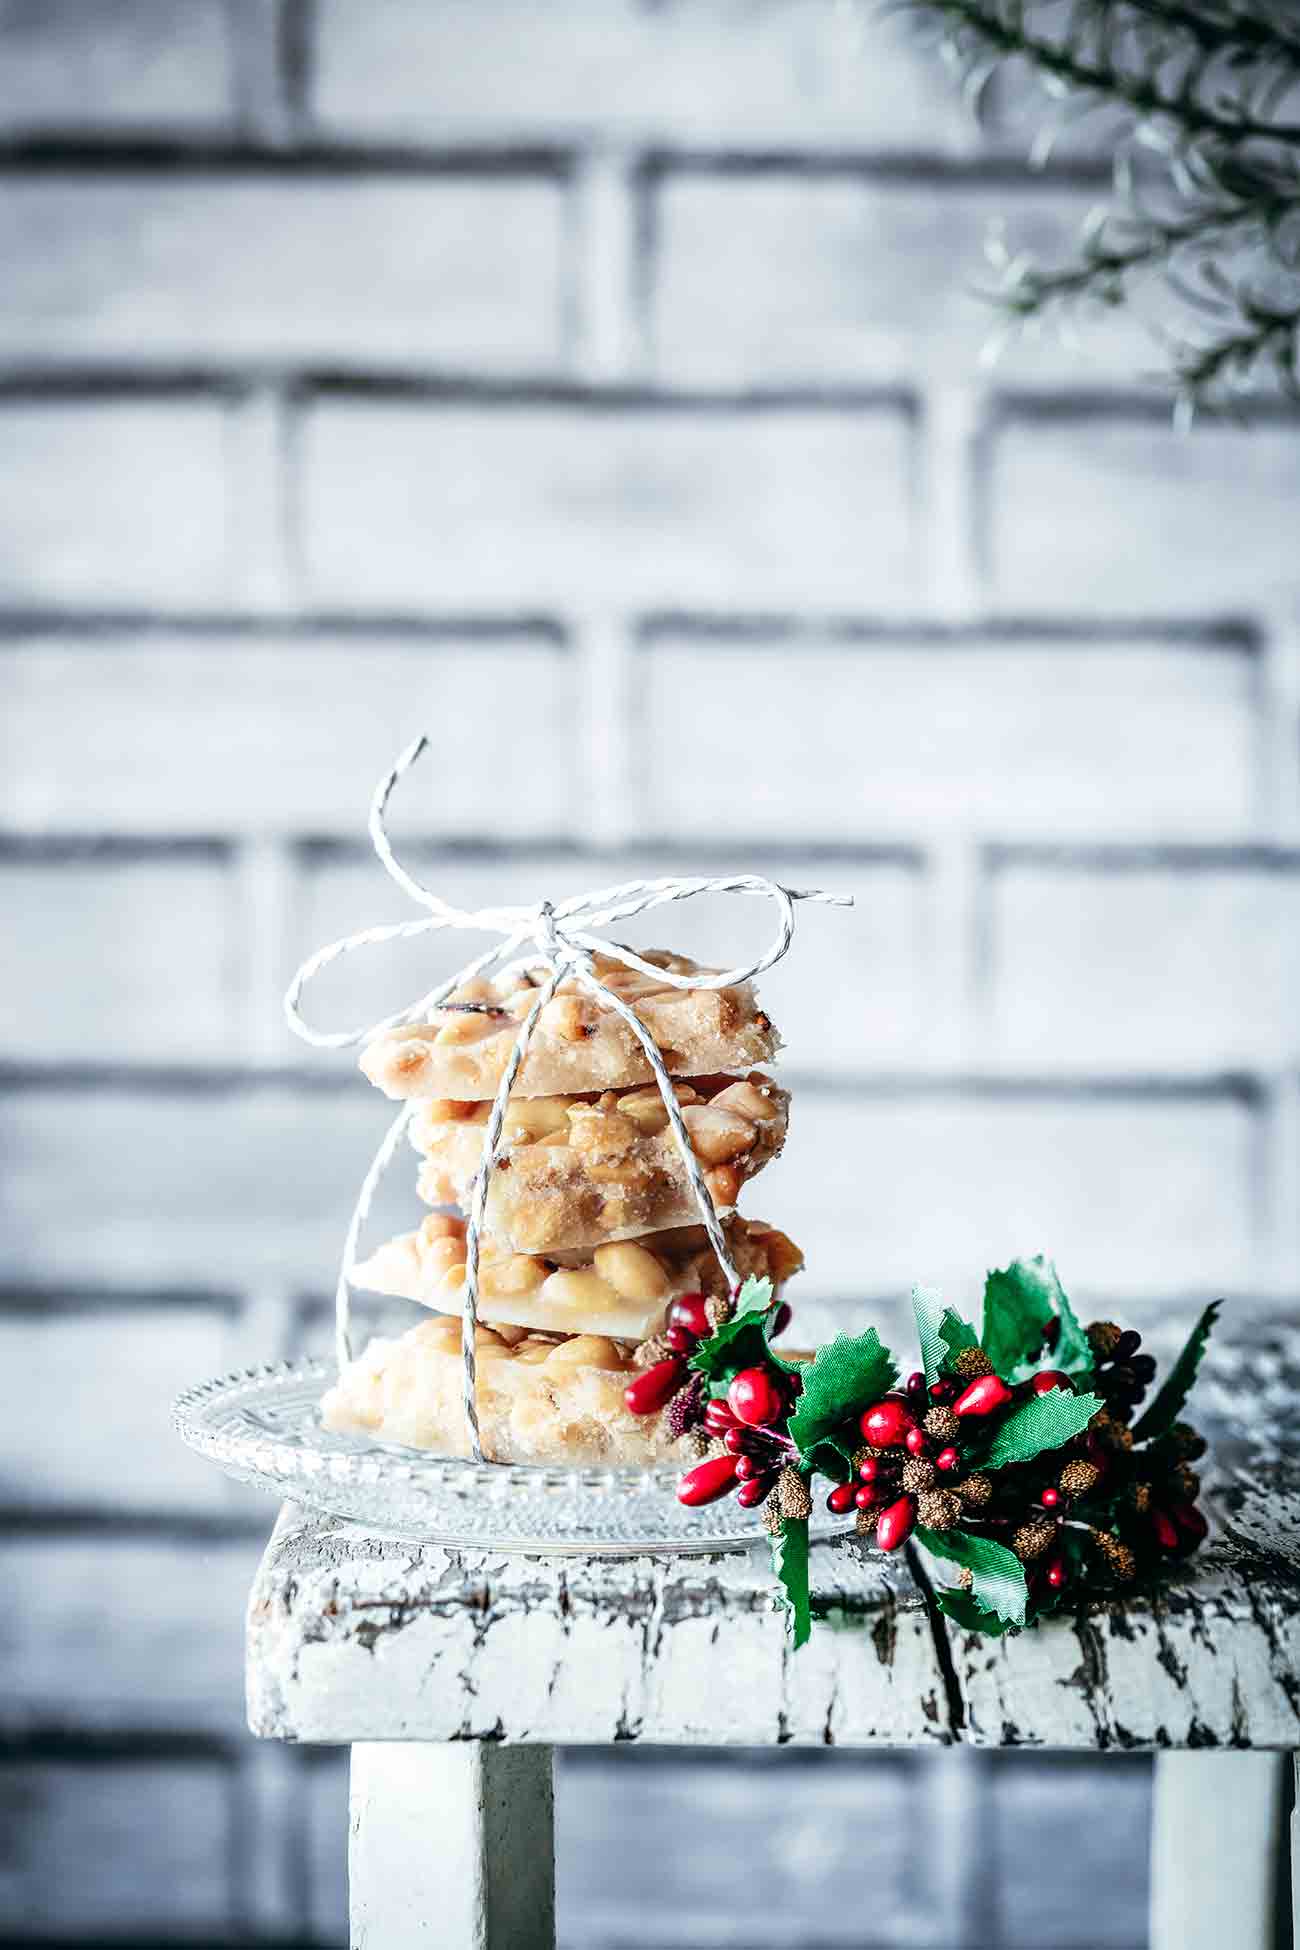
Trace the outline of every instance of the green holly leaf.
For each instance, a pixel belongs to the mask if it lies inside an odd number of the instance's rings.
[[[1044,1364],[1071,1374],[1090,1372],[1094,1364],[1091,1348],[1057,1276],[1053,1262],[1041,1255],[1012,1262],[1005,1270],[989,1272],[985,1287],[982,1345],[1000,1376],[1009,1381],[1026,1378]],[[1054,1350],[1043,1350],[1043,1330],[1055,1319],[1061,1325]]]
[[[852,1458],[858,1443],[837,1437],[824,1437],[814,1443],[801,1459],[805,1466],[837,1483],[847,1482],[852,1472]]]
[[[1018,1625],[1025,1623],[1027,1588],[1024,1567],[1012,1551],[988,1538],[958,1529],[939,1532],[918,1526],[916,1538],[932,1555],[970,1569],[973,1581],[970,1597],[977,1606],[1001,1620]]]
[[[782,1588],[784,1604],[789,1613],[794,1647],[798,1650],[809,1638],[811,1630],[811,1607],[809,1581],[809,1540],[807,1519],[782,1518],[780,1534],[771,1536],[771,1557],[774,1572]]]
[[[790,1363],[769,1347],[767,1336],[772,1317],[773,1287],[770,1280],[750,1277],[741,1285],[732,1317],[698,1345],[688,1360],[688,1368],[708,1378],[713,1396],[725,1395],[731,1377],[742,1369],[769,1362],[788,1372],[803,1373],[805,1364]]]
[[[840,1429],[847,1420],[886,1393],[897,1379],[898,1369],[873,1328],[858,1337],[840,1335],[820,1349],[812,1363],[803,1365],[803,1390],[787,1426],[805,1464],[817,1444]]]
[[[1010,1412],[1000,1424],[981,1463],[982,1467],[997,1468],[1030,1460],[1041,1452],[1062,1447],[1086,1429],[1094,1414],[1105,1405],[1101,1397],[1091,1393],[1078,1395],[1059,1387],[1047,1393],[1033,1396]]]
[[[1000,1618],[977,1603],[972,1593],[956,1588],[937,1590],[935,1597],[940,1610],[962,1629],[983,1634],[988,1637],[999,1637],[1022,1628],[1014,1621]]]
[[[1190,1392],[1222,1302],[1215,1301],[1206,1307],[1157,1394],[1133,1428],[1134,1441],[1143,1442],[1163,1436],[1176,1422]]]
[[[937,1290],[913,1286],[912,1299],[917,1334],[927,1383],[934,1383],[960,1350],[979,1346],[979,1340],[973,1327],[951,1308],[946,1306]]]

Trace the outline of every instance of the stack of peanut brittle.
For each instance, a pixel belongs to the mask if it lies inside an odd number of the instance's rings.
[[[642,1464],[684,1455],[680,1416],[629,1412],[624,1391],[661,1349],[670,1309],[706,1305],[728,1293],[644,1050],[625,1020],[569,978],[542,1011],[513,1088],[487,1200],[477,1300],[477,1403],[484,1454],[496,1461]],[[390,1240],[354,1271],[357,1286],[421,1303],[432,1316],[397,1339],[374,1339],[324,1399],[325,1423],[452,1455],[469,1454],[460,1341],[466,1206],[481,1157],[490,1109],[517,1035],[545,975],[514,969],[465,984],[425,1022],[388,1032],[364,1051],[361,1068],[387,1096],[415,1101],[409,1132],[420,1159],[418,1190],[433,1209],[416,1231]],[[781,1151],[789,1098],[757,1066],[773,1060],[779,1040],[749,986],[679,988],[599,956],[594,971],[636,1013],[662,1054],[737,1271],[783,1283],[801,1268],[802,1254],[783,1233],[734,1210],[746,1181]],[[642,959],[677,975],[711,974],[683,957],[650,950]]]

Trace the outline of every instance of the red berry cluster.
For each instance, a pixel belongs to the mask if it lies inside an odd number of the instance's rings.
[[[829,1510],[842,1515],[855,1506],[859,1511],[877,1510],[876,1539],[881,1550],[894,1551],[909,1538],[918,1520],[918,1496],[904,1486],[905,1458],[930,1460],[939,1476],[953,1477],[962,1467],[962,1451],[952,1440],[932,1434],[924,1424],[932,1408],[947,1409],[959,1420],[981,1419],[1007,1406],[1013,1398],[1012,1390],[994,1373],[983,1374],[966,1384],[947,1376],[927,1387],[924,1374],[918,1370],[909,1376],[904,1393],[892,1392],[868,1407],[860,1416],[859,1429],[871,1453],[858,1464],[857,1481],[837,1486],[826,1499]]]
[[[699,1420],[708,1435],[723,1441],[725,1454],[706,1458],[680,1478],[677,1498],[690,1508],[706,1505],[733,1491],[746,1509],[762,1504],[775,1486],[779,1470],[795,1451],[783,1428],[802,1385],[798,1377],[766,1364],[742,1370],[733,1377],[725,1399],[700,1400]],[[699,1342],[713,1334],[703,1293],[684,1296],[670,1307],[665,1336],[672,1354],[642,1370],[624,1390],[625,1404],[632,1413],[644,1416],[669,1406],[682,1389],[698,1389],[698,1378],[690,1378],[686,1360]],[[792,1315],[784,1302],[773,1315],[771,1333],[783,1332]]]

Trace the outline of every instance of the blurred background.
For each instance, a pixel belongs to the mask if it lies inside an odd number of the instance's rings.
[[[0,872],[12,946],[0,965],[4,1154],[0,1281],[3,1750],[0,1754],[0,1936],[6,1941],[340,1945],[345,1939],[345,1757],[256,1746],[242,1734],[241,1605],[274,1511],[183,1451],[167,1426],[171,1394],[204,1376],[325,1343],[324,1307],[352,1194],[387,1114],[345,1057],[309,1053],[282,1030],[278,996],[297,961],[326,938],[405,913],[363,842],[373,781],[417,729],[433,747],[394,811],[397,836],[455,901],[529,899],[653,872],[747,869],[854,892],[854,911],[804,911],[794,954],[765,983],[797,1095],[791,1144],[747,1208],[790,1229],[809,1255],[796,1315],[811,1337],[844,1309],[892,1318],[912,1278],[974,1304],[987,1266],[1048,1249],[1079,1306],[1159,1326],[1224,1293],[1239,1311],[1286,1309],[1300,1286],[1298,1037],[1300,444],[1275,408],[1179,435],[1126,317],[1072,349],[1049,337],[980,366],[987,315],[972,298],[989,223],[1050,252],[1106,185],[1105,134],[1075,136],[1031,176],[1015,101],[994,90],[978,127],[931,49],[829,0],[0,0]],[[561,1923],[568,1946],[1135,1950],[1144,1939],[1147,1762],[1041,1757],[653,1754],[567,1755],[561,1780]],[[352,962],[314,991],[316,1020],[360,1023],[415,996],[446,968],[422,949]],[[672,945],[737,960],[767,937],[765,914],[733,899],[672,916]]]

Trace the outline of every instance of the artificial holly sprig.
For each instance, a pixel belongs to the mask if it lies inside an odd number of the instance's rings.
[[[1103,1595],[1195,1549],[1207,1533],[1193,1463],[1206,1447],[1197,1432],[1179,1420],[1218,1308],[1208,1307],[1155,1399],[1131,1427],[1156,1372],[1138,1333],[1102,1320],[1082,1328],[1050,1262],[1038,1257],[987,1275],[981,1333],[933,1293],[919,1288],[912,1297],[923,1364],[898,1390],[898,1366],[875,1332],[837,1337],[808,1362],[789,1362],[770,1343],[790,1318],[767,1281],[747,1280],[730,1304],[689,1296],[673,1306],[662,1348],[627,1389],[628,1406],[640,1414],[662,1409],[674,1434],[693,1430],[705,1454],[678,1484],[681,1501],[696,1507],[733,1492],[745,1507],[762,1507],[796,1646],[811,1632],[807,1528],[814,1474],[830,1479],[826,1503],[889,1553],[912,1539],[960,1575],[937,1593],[940,1607],[965,1628],[996,1634],[1032,1623],[1068,1602]]]

